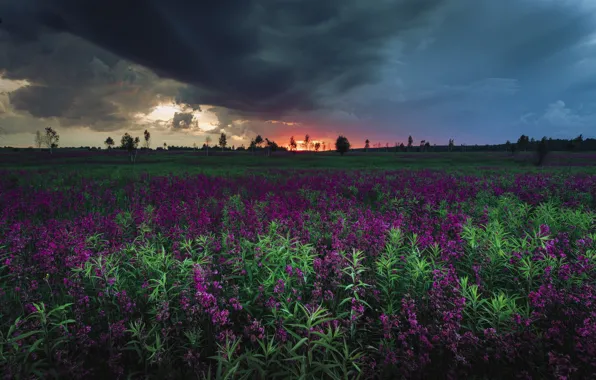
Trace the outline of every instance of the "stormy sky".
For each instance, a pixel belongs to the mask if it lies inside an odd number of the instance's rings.
[[[313,139],[331,141],[340,133],[347,135],[356,147],[362,145],[364,139],[384,143],[406,142],[408,135],[443,145],[452,137],[459,143],[490,143],[516,139],[522,133],[538,138],[543,136],[569,138],[583,133],[585,137],[596,135],[596,0],[229,0],[207,1],[173,0],[0,0],[0,127],[4,130],[0,145],[30,146],[35,131],[49,125],[61,132],[62,145],[100,145],[108,135],[117,140],[125,130],[140,136],[145,128],[153,134],[154,145],[191,145],[223,131],[229,135],[230,145],[245,144],[258,133],[285,145],[292,134],[299,139],[308,132]]]

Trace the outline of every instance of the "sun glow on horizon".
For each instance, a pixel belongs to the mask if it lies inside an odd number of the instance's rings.
[[[297,148],[296,146],[296,151],[315,151],[315,144],[318,143],[320,144],[319,151],[328,150],[330,146],[328,142],[321,140],[310,140],[308,148],[304,146],[304,141],[302,140],[296,140]]]

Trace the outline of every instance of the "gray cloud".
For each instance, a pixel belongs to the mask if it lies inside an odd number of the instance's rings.
[[[523,115],[520,119],[520,125],[524,125],[533,128],[537,131],[545,130],[553,130],[552,137],[564,137],[575,136],[591,130],[596,123],[596,114],[591,111],[595,108],[591,107],[586,114],[584,107],[571,108],[561,99],[547,105],[540,114],[530,113]]]
[[[424,16],[444,0],[400,0],[396,1],[374,0],[364,5],[358,0],[303,1],[291,0],[226,0],[215,2],[203,2],[142,0],[122,2],[112,1],[24,0],[27,6],[4,1],[0,6],[0,11],[8,12],[6,27],[13,35],[33,39],[37,35],[41,36],[44,29],[71,33],[102,47],[107,51],[150,68],[159,75],[175,79],[194,86],[180,94],[179,100],[193,104],[213,104],[243,111],[276,112],[292,109],[313,109],[319,101],[317,93],[321,86],[330,86],[340,92],[377,79],[375,68],[384,60],[383,46],[391,38],[423,21]],[[71,64],[90,64],[84,57],[65,54],[61,58]]]
[[[444,141],[453,136],[463,136],[479,141],[502,140],[524,133],[533,133],[537,136],[559,133],[556,124],[519,125],[519,117],[528,113],[542,114],[546,106],[562,98],[572,110],[583,104],[583,114],[596,114],[592,99],[596,88],[591,85],[596,74],[596,21],[594,5],[580,0],[560,2],[531,0],[490,2],[461,0],[453,2],[435,13],[433,27],[418,30],[415,34],[419,41],[431,40],[424,49],[412,48],[413,44],[404,44],[397,39],[392,57],[383,67],[381,83],[361,87],[342,97],[336,104],[356,114],[378,135],[402,137],[414,132],[429,138],[438,137]],[[584,135],[592,130],[585,123]],[[359,131],[357,126],[350,129],[354,134]]]
[[[175,112],[172,122],[172,128],[177,129],[187,129],[192,128],[196,125],[196,121],[194,116],[192,112],[184,113],[186,112]]]
[[[25,79],[32,84],[9,93],[7,103],[13,111],[28,114],[33,117],[58,121],[61,126],[85,126],[97,131],[115,130],[135,124],[135,114],[147,111],[159,104],[161,95],[167,99],[174,97],[182,85],[174,81],[160,78],[150,70],[127,61],[78,37],[62,33],[45,33],[22,42],[21,34],[9,34],[0,29],[0,72],[4,78],[15,80]]]

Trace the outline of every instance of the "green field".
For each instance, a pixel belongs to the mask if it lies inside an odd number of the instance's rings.
[[[387,153],[372,153],[352,152],[343,156],[333,152],[292,154],[284,152],[274,154],[270,157],[243,152],[210,152],[209,157],[203,152],[139,152],[135,164],[131,164],[124,152],[104,152],[74,151],[59,151],[51,155],[47,152],[25,152],[0,151],[0,169],[67,172],[76,177],[82,176],[97,178],[128,178],[145,173],[152,175],[182,175],[186,174],[235,175],[260,172],[268,169],[291,170],[317,169],[322,170],[379,170],[424,169],[473,172],[479,170],[503,170],[519,172],[551,171],[577,173],[596,173],[596,162],[584,153],[552,152],[544,167],[534,166],[534,152],[522,152],[515,155],[503,152],[489,152]]]

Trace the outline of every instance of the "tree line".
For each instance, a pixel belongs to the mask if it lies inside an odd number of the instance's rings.
[[[392,147],[386,142],[384,147],[381,143],[372,143],[368,138],[364,142],[363,152],[377,151],[411,152],[442,151],[505,151],[513,153],[525,151],[596,151],[596,139],[589,138],[585,140],[582,134],[572,139],[556,139],[544,137],[538,140],[522,134],[514,144],[508,140],[502,144],[469,145],[463,144],[456,148],[454,139],[450,138],[446,146],[431,145],[430,141],[422,140],[418,144],[414,145],[414,138],[410,135],[405,143],[394,143]],[[310,135],[306,134],[303,140],[299,144],[293,135],[290,138],[288,146],[281,146],[274,141],[259,135],[252,139],[248,147],[242,145],[238,147],[234,146],[228,147],[227,135],[222,132],[215,146],[211,146],[212,138],[208,135],[200,149],[195,142],[192,147],[174,146],[168,147],[165,142],[155,150],[204,150],[208,157],[210,148],[218,148],[222,150],[249,151],[254,154],[260,150],[265,150],[267,156],[276,151],[288,151],[296,153],[299,145],[306,151],[312,151],[317,152],[335,148],[334,150],[342,155],[348,152],[352,147],[347,137],[342,135],[338,136],[333,147],[322,141],[313,141]],[[109,149],[120,149],[129,152],[130,161],[134,163],[136,159],[137,150],[151,150],[151,135],[149,131],[145,130],[142,138],[133,136],[127,132],[120,139],[119,146],[112,137],[107,137],[103,144]],[[42,131],[37,131],[34,136],[34,144],[38,148],[46,147],[51,153],[59,146],[60,136],[56,130],[51,127],[47,127]]]

